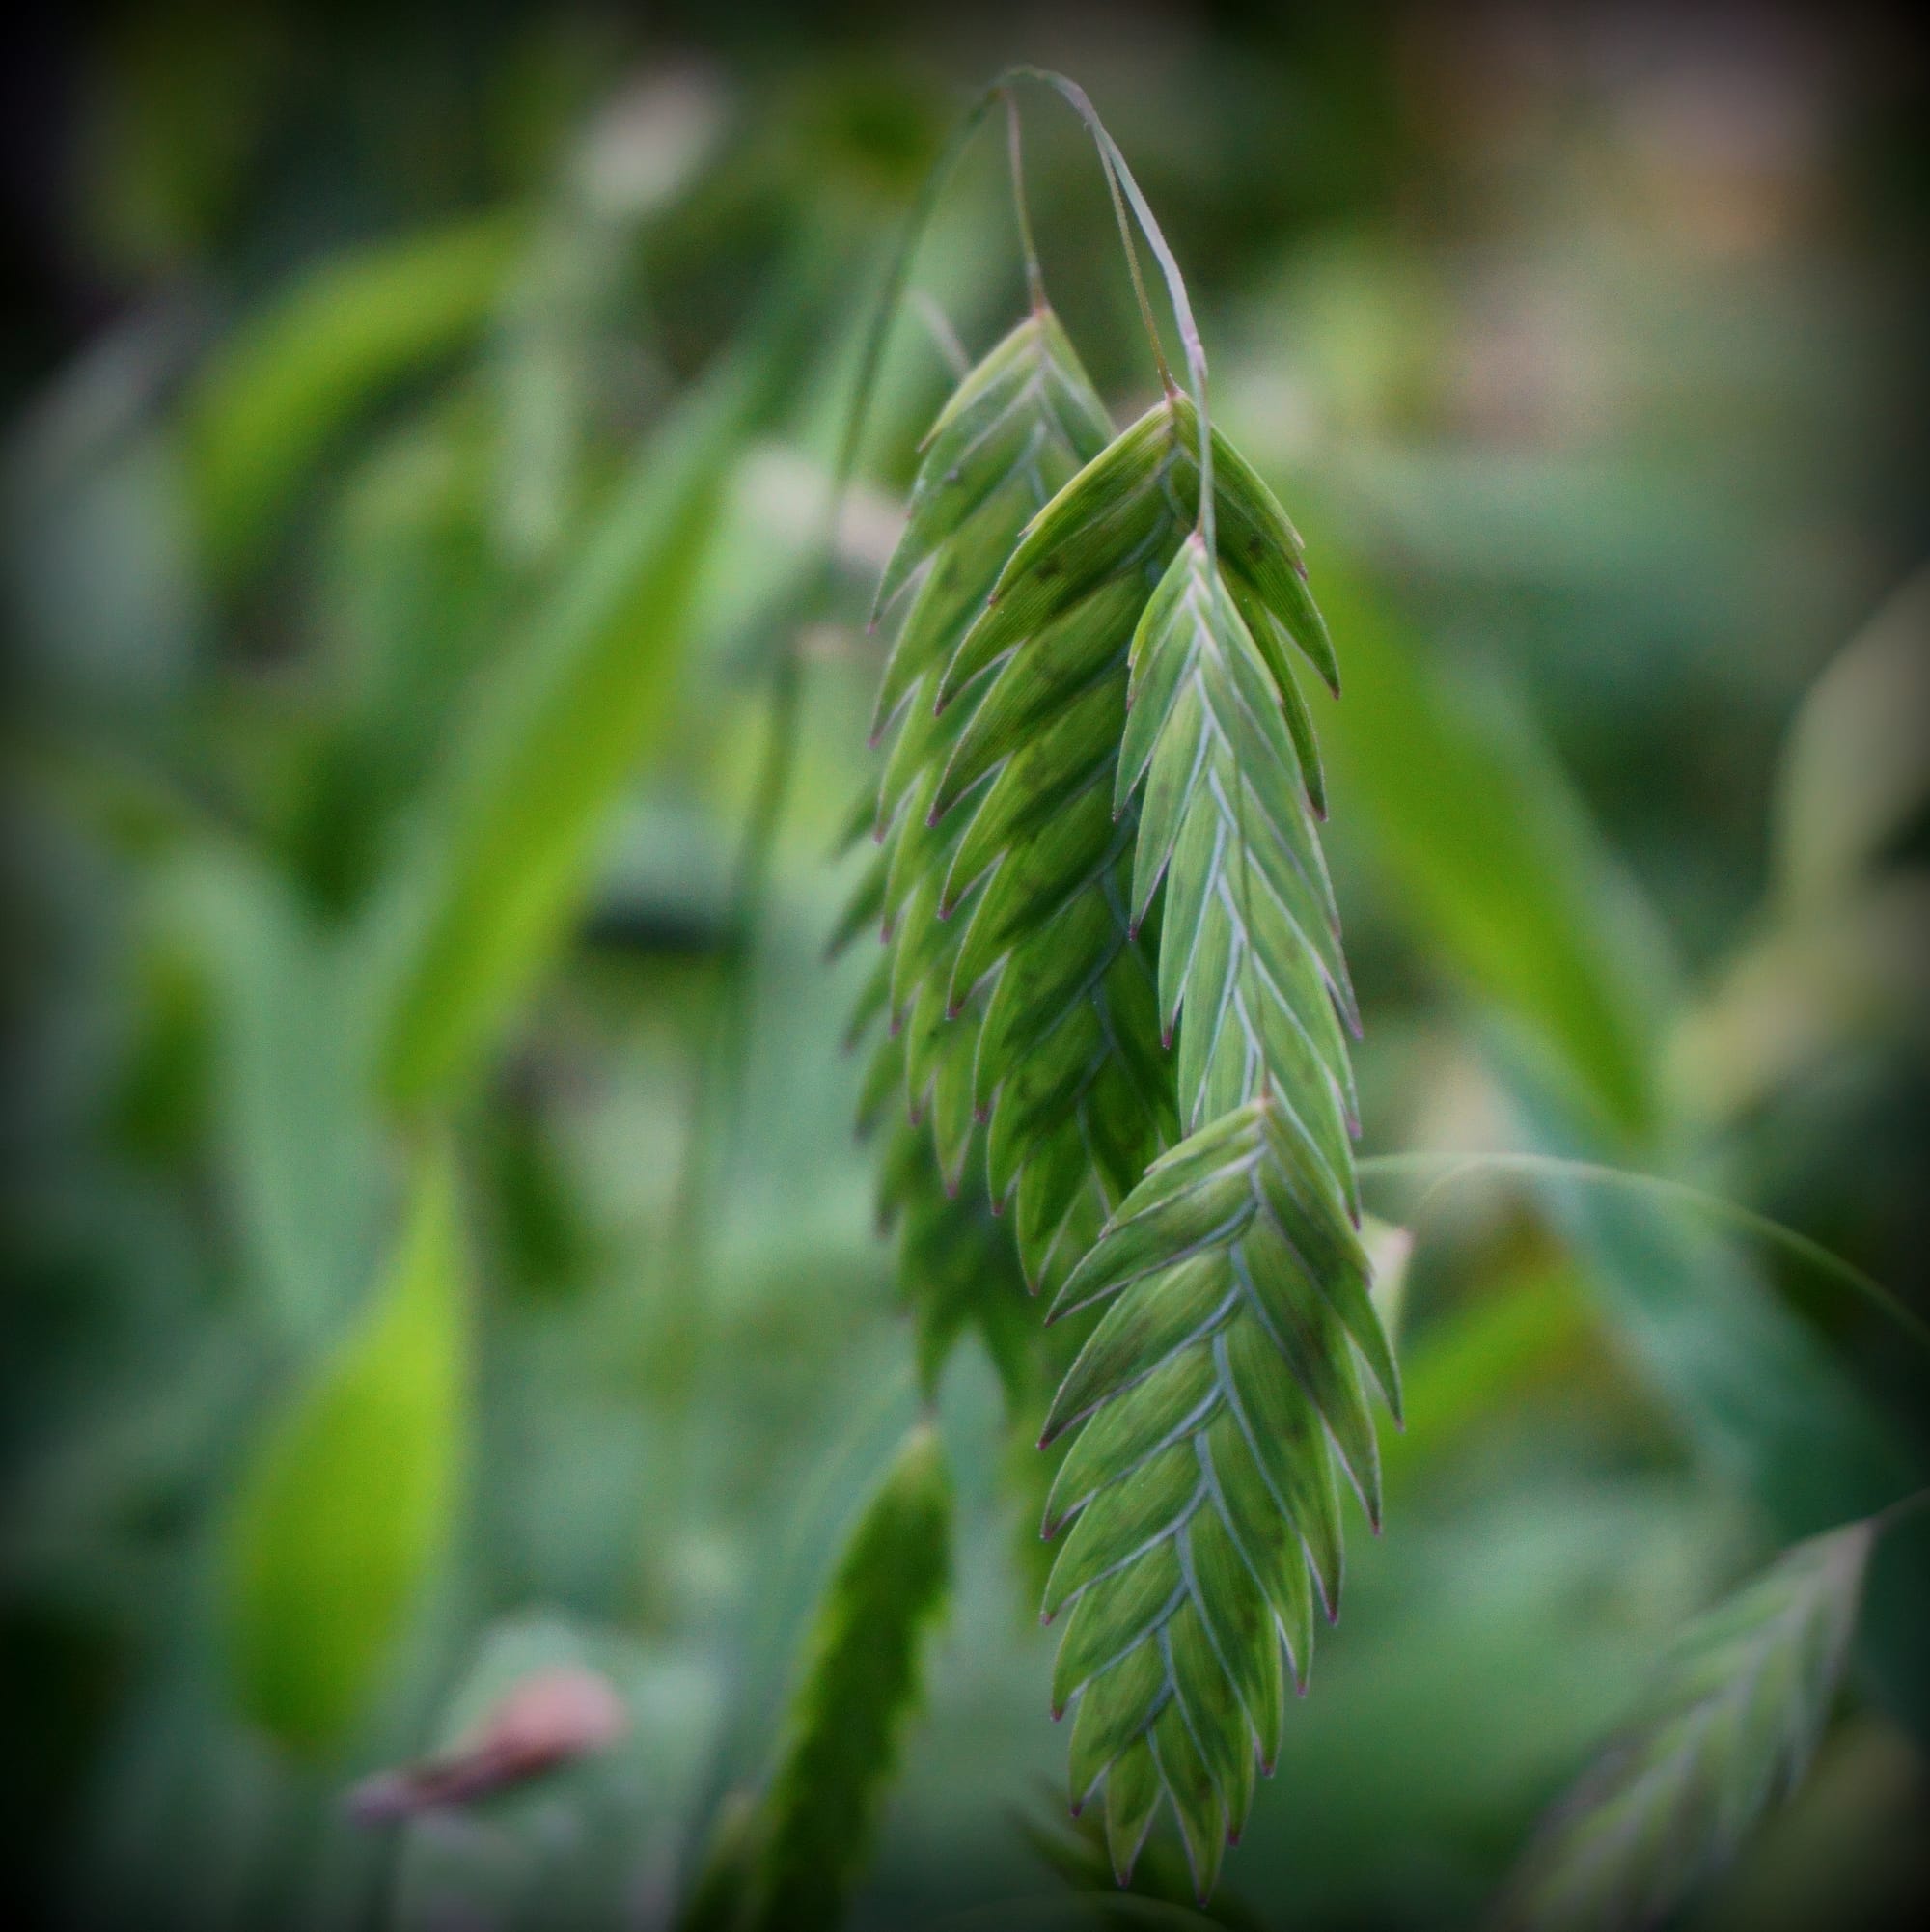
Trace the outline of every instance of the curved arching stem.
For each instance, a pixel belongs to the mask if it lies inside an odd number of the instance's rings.
[[[1143,327],[1148,339],[1164,393],[1170,399],[1177,390],[1165,352],[1163,341],[1151,306],[1141,267],[1137,238],[1114,162],[1102,146],[1098,153]]]
[[[1548,1155],[1501,1152],[1465,1155],[1417,1152],[1367,1157],[1357,1164],[1363,1177],[1434,1174],[1417,1213],[1423,1213],[1435,1194],[1457,1181],[1477,1174],[1511,1174],[1571,1182],[1642,1196],[1691,1208],[1781,1250],[1873,1305],[1926,1352],[1930,1352],[1930,1326],[1894,1293],[1872,1277],[1808,1236],[1725,1198],[1669,1178],[1581,1160]]]
[[[1083,88],[1062,74],[1027,64],[1006,69],[969,103],[929,169],[901,231],[867,331],[828,496],[825,549],[829,568],[835,533],[855,466],[891,328],[903,300],[917,248],[963,153],[995,103],[1007,102],[1011,164],[1030,294],[1036,303],[1043,290],[1023,192],[1013,89],[1020,83],[1038,85],[1059,96],[1073,109],[1092,139],[1116,209],[1129,267],[1165,386],[1173,386],[1142,279],[1127,208],[1160,267],[1180,337],[1199,430],[1200,527],[1210,555],[1215,551],[1211,427],[1204,350],[1183,275],[1161,228],[1125,159]]]

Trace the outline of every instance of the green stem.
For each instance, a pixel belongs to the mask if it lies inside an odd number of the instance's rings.
[[[1016,223],[1023,254],[1029,299],[1033,312],[1036,315],[1046,310],[1047,302],[1040,261],[1032,226],[1024,181],[1021,122],[1015,95],[1009,90],[1004,90],[1004,97],[1006,113],[1008,165]]]
[[[1416,1212],[1423,1213],[1434,1195],[1452,1182],[1475,1173],[1517,1173],[1531,1177],[1573,1181],[1670,1201],[1695,1208],[1787,1253],[1876,1307],[1919,1346],[1930,1352],[1930,1325],[1875,1279],[1807,1236],[1738,1203],[1679,1181],[1595,1163],[1547,1155],[1498,1152],[1470,1155],[1415,1153],[1375,1156],[1361,1160],[1357,1167],[1364,1177],[1439,1171]]]
[[[1207,392],[1207,372],[1203,345],[1178,262],[1121,152],[1083,89],[1069,78],[1048,69],[1023,65],[1007,69],[993,85],[1001,88],[1022,80],[1044,86],[1063,98],[1084,123],[1097,149],[1117,208],[1122,193],[1162,272],[1180,336],[1199,421],[1200,486],[1199,524],[1210,555],[1216,555],[1211,429]],[[1127,234],[1126,250],[1135,287],[1169,393],[1172,388],[1140,276],[1136,251]]]
[[[1105,149],[1100,147],[1099,155],[1143,325],[1148,339],[1164,392],[1170,398],[1178,392],[1168,362],[1142,271],[1134,231],[1115,167]]]

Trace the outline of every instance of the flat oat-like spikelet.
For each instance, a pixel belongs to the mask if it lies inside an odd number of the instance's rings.
[[[1760,1816],[1801,1779],[1831,1711],[1858,1615],[1875,1525],[1864,1520],[1796,1545],[1743,1589],[1692,1624],[1677,1642],[1642,1709],[1543,1824],[1495,1914],[1496,1932],[1613,1932],[1655,1924],[1728,1861]]]

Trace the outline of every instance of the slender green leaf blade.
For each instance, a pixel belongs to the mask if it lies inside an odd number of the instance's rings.
[[[950,1586],[951,1493],[937,1438],[923,1425],[908,1438],[883,1485],[867,1506],[839,1562],[811,1638],[811,1653],[789,1715],[786,1739],[767,1802],[768,1817],[747,1922],[751,1932],[836,1926],[867,1857],[903,1735],[918,1701],[928,1635],[945,1607]]]
[[[401,1107],[418,1107],[462,1086],[559,942],[580,895],[608,809],[664,722],[694,593],[730,468],[761,408],[777,346],[770,341],[714,369],[649,440],[527,636],[477,696],[449,752],[446,783],[428,803],[417,843],[400,865],[382,906],[391,927],[376,934],[390,971],[378,1048],[380,1087]]]

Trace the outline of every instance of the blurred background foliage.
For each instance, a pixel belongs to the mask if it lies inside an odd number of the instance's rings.
[[[888,242],[965,92],[1015,58],[1064,67],[1089,88],[1173,236],[1202,312],[1223,421],[1303,524],[1348,687],[1318,718],[1332,766],[1330,847],[1364,1008],[1365,1152],[1512,1148],[1611,1160],[1713,1188],[1815,1236],[1923,1306],[1930,1081],[1930,594],[1923,512],[1925,66],[1896,18],[1776,9],[1077,7],[995,11],[152,5],[16,28],[6,120],[12,287],[0,331],[8,641],[5,1482],[0,1529],[11,1893],[63,1924],[351,1927],[664,1924],[688,1903],[708,1843],[768,1769],[815,1599],[920,1405],[919,1353],[875,1221],[841,1031],[862,958],[824,967],[880,647],[863,618],[947,359],[913,313],[897,329],[828,588],[818,558],[830,457]],[[1466,1182],[1432,1198],[1383,1175],[1372,1203],[1420,1236],[1404,1304],[1411,1423],[1390,1446],[1388,1533],[1357,1550],[1348,1606],[1214,1910],[1228,1925],[1466,1925],[1545,1804],[1620,1713],[1666,1634],[1776,1546],[1921,1482],[1923,1363],[1832,1284],[1652,1203],[1543,1180]],[[911,1251],[924,1291],[983,1311],[938,1377],[955,1592],[852,1923],[881,1928],[1070,1896],[1102,1870],[1063,1809],[1035,1594],[1034,1314],[980,1257]],[[1922,1521],[1885,1547],[1851,1702],[1800,1800],[1699,1910],[1709,1927],[1885,1924],[1930,1885]],[[520,1670],[560,1661],[602,1670],[629,1716],[620,1745],[474,1808],[369,1830],[343,1804],[357,1779],[455,1737]],[[1119,413],[1153,391],[1096,170],[1070,119],[1033,103],[1028,164],[1051,292]],[[921,297],[976,353],[1024,299],[994,141],[969,158],[916,266]],[[802,694],[767,889],[734,883],[788,652]]]

